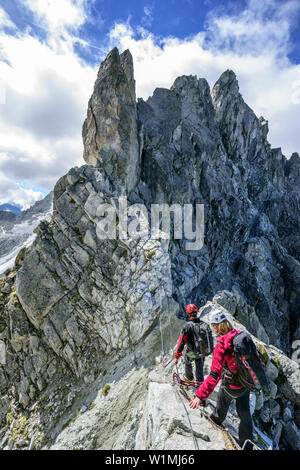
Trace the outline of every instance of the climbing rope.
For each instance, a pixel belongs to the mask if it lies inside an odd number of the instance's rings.
[[[213,421],[210,417],[208,413],[203,407],[199,407],[198,410],[199,412],[201,417],[203,417],[208,420],[213,427],[221,431],[227,444],[227,448],[231,450],[241,450],[241,448],[231,434],[224,427],[219,425]],[[191,399],[186,391],[183,391],[187,399],[189,400]]]
[[[168,362],[165,362],[164,357],[166,356],[166,352],[164,346],[163,335],[163,331],[161,323],[161,318],[159,315],[160,341],[161,339],[161,363],[163,367],[167,367],[173,360],[173,351],[174,347],[172,347],[171,358]],[[173,329],[171,324],[171,320],[169,316],[169,327],[168,327],[170,335],[170,344],[173,345],[174,343],[173,333]]]
[[[187,409],[181,396],[177,390],[175,390],[175,393],[179,398],[183,406],[188,419],[191,435],[192,433],[195,449],[199,451],[199,448],[197,440],[195,436],[195,434],[193,430],[189,414]],[[178,375],[179,375],[178,370],[177,364],[176,366],[176,370]]]
[[[237,442],[229,432],[224,427],[219,425],[212,420],[209,415],[203,407],[199,407],[198,410],[201,416],[208,420],[212,426],[221,431],[227,444],[227,447],[236,450],[244,450],[246,444],[249,442],[253,445],[254,448],[261,450],[256,444],[249,440],[245,441],[242,449]],[[199,450],[198,443],[195,434],[193,430],[192,425],[188,411],[181,395],[182,394],[189,400],[191,399],[188,395],[187,391],[183,388],[188,384],[180,383],[177,379],[177,384],[180,388],[181,394],[175,389],[175,393],[181,402],[184,408],[188,421],[190,429],[191,434],[193,439],[195,450]],[[163,335],[161,321],[161,317],[159,317],[159,323],[161,342],[161,354],[162,358],[161,363],[163,367],[167,367],[173,360],[173,356],[166,364],[163,359],[165,355],[164,345],[163,340]],[[171,345],[172,343],[172,329],[170,324],[169,324]],[[176,368],[177,377],[180,377],[177,364]],[[174,379],[176,374],[173,374],[173,383],[176,383]],[[215,406],[213,405],[210,403],[211,406]]]
[[[163,358],[165,353],[164,351],[163,336],[161,322],[161,316],[159,316],[160,333],[161,335],[161,354]]]
[[[221,431],[225,439],[230,446],[235,450],[245,450],[246,443],[250,443],[253,447],[253,449],[258,450],[264,450],[251,440],[249,439],[248,439],[244,442],[242,447],[240,446],[236,440],[227,429],[226,430],[223,426],[219,425],[212,420],[209,415],[203,407],[199,407],[198,410],[200,414],[201,417],[205,417],[213,426]],[[185,396],[188,400],[192,399],[188,395],[187,391],[184,391]],[[206,400],[209,402],[210,406],[214,407],[210,400]]]
[[[214,427],[221,431],[224,437],[228,447],[234,450],[244,450],[247,443],[250,443],[253,447],[253,449],[262,450],[259,446],[249,439],[247,439],[244,443],[242,448],[232,435],[224,427],[219,425],[212,420],[209,415],[203,407],[199,407],[198,410],[201,417],[205,417],[210,423]],[[176,373],[173,374],[173,383],[175,383],[179,386],[182,393],[189,401],[191,399],[188,395],[187,391],[183,388],[190,385],[181,380],[180,381],[180,375],[176,364]],[[195,448],[197,450],[199,450],[198,443],[193,430],[188,412],[183,400],[183,399],[176,389],[175,391],[176,395],[180,398],[189,422],[190,428],[191,433],[193,437]],[[162,350],[164,355],[163,342],[163,337],[162,333],[161,322],[160,323],[161,340]],[[163,367],[165,367],[171,363],[174,359],[172,356],[171,359],[166,363],[162,360]],[[207,400],[211,406],[215,406],[208,400]],[[171,333],[171,327],[170,330]]]
[[[199,448],[197,440],[194,433],[190,419],[190,417],[186,407],[182,398],[177,390],[175,390],[175,394],[179,397],[183,406],[188,419],[189,424],[191,433],[192,434],[195,448],[195,450],[198,450],[199,452]]]
[[[192,433],[195,449],[195,450],[199,450],[199,448],[197,440],[195,436],[187,409],[181,396],[178,392],[179,391],[175,390],[175,393],[179,398],[183,406],[188,419],[191,435]],[[161,318],[159,317],[160,334],[161,338],[161,352],[162,358],[161,363],[163,367],[165,367],[170,364],[171,361],[173,361],[173,356],[166,364],[163,359],[165,352],[164,350],[163,337],[161,322]],[[170,339],[172,340],[172,338],[170,335]],[[170,330],[171,332],[171,327]]]
[[[242,450],[241,448],[236,441],[231,435],[224,427],[219,425],[212,420],[207,412],[202,408],[204,407],[199,407],[198,410],[200,414],[200,416],[206,418],[210,423],[214,427],[221,431],[224,437],[228,447],[231,447],[231,449],[238,450]],[[183,386],[178,383],[177,383],[179,386],[181,390],[183,395],[188,399],[186,400],[191,400],[191,397],[189,397],[187,392],[184,388],[184,386]],[[178,368],[176,364],[176,371],[179,376]],[[181,397],[180,397],[183,403],[184,405],[184,403]],[[212,407],[213,405],[209,402]],[[192,431],[192,426],[191,428],[191,433]],[[197,445],[198,447],[198,442]]]

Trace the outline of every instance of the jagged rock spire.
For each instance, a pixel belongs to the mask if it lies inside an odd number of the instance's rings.
[[[107,177],[113,188],[118,187],[120,193],[129,193],[135,185],[138,177],[138,167],[139,157],[137,133],[135,85],[132,56],[129,50],[125,50],[121,55],[115,46],[101,64],[95,84],[93,93],[89,101],[87,115],[83,127],[84,159],[88,164],[102,168],[104,176]]]
[[[219,97],[229,93],[232,95],[238,95],[239,93],[239,87],[237,78],[234,72],[233,71],[229,69],[222,73],[222,74],[214,86],[212,92],[213,101],[216,102]]]
[[[164,391],[170,392],[168,383],[160,382],[170,369],[153,366],[159,354],[171,350],[182,327],[176,317],[187,303],[195,303],[200,309],[201,318],[209,322],[211,314],[222,307],[263,343],[262,352],[273,381],[272,397],[263,408],[262,397],[256,409],[274,442],[278,442],[283,427],[284,441],[293,448],[299,448],[299,366],[279,350],[292,354],[291,343],[300,339],[299,305],[300,253],[299,235],[300,205],[300,157],[295,153],[287,163],[280,149],[270,149],[267,140],[267,121],[257,118],[240,94],[235,74],[228,70],[220,77],[211,94],[207,82],[192,75],[178,77],[171,89],[157,88],[147,101],[139,99],[136,106],[132,56],[128,50],[120,54],[115,47],[101,64],[83,131],[85,158],[89,165],[72,169],[55,185],[53,217],[49,223],[42,221],[36,230],[36,241],[17,256],[16,269],[0,280],[0,448],[39,448],[56,438],[55,448],[95,448],[132,449],[153,441],[151,432],[164,437],[156,446],[176,448],[176,438],[182,446],[182,431],[188,425],[173,426],[179,415],[169,407],[156,409],[150,405],[154,392],[159,403],[168,404]],[[144,240],[129,234],[127,239],[116,237],[103,239],[99,226],[98,207],[104,203],[115,213],[116,193],[129,193],[129,202],[143,203],[150,210],[153,203],[204,205],[204,246],[199,250],[186,250],[184,237],[175,237]],[[108,399],[103,399],[102,385],[112,384],[113,391]],[[147,435],[144,426],[151,414],[154,424]],[[17,432],[24,419],[22,407],[26,410],[27,421],[22,433]],[[203,446],[217,444],[210,433],[209,441],[201,439]],[[166,420],[170,423],[168,434],[163,434]],[[164,355],[167,368],[170,360]],[[125,423],[116,430],[116,423]]]

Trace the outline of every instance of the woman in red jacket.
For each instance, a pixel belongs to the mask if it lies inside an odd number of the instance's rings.
[[[221,385],[218,394],[216,408],[210,417],[216,424],[221,425],[227,414],[231,401],[235,398],[237,412],[240,419],[239,432],[239,442],[242,447],[247,439],[252,440],[253,427],[250,409],[250,392],[241,384],[237,375],[237,365],[232,353],[232,339],[241,331],[233,328],[222,311],[212,315],[211,322],[211,326],[214,332],[217,336],[217,343],[214,351],[210,373],[206,378],[202,385],[197,389],[195,399],[189,403],[191,408],[198,408],[199,405],[205,406],[205,399],[209,397],[220,380],[222,379]],[[250,444],[247,448],[251,448]]]

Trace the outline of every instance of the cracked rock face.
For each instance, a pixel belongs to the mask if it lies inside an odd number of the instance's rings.
[[[291,174],[298,178],[298,155],[294,155],[291,161],[286,159],[277,148],[272,150],[267,140],[268,123],[262,118],[258,119],[240,95],[237,79],[233,71],[225,71],[215,85],[211,94],[206,80],[191,76],[178,77],[170,89],[156,89],[147,102],[138,99],[138,116],[143,137],[143,147],[141,151],[141,179],[134,192],[136,200],[171,203],[203,203],[205,210],[205,230],[204,247],[196,253],[185,250],[181,241],[171,245],[173,296],[183,306],[186,301],[193,301],[200,305],[211,298],[220,289],[230,290],[237,289],[253,308],[262,327],[267,333],[270,341],[290,353],[290,338],[299,338],[299,308],[296,304],[299,299],[299,258],[297,250],[299,239],[299,186],[291,185]],[[188,286],[188,297],[184,285]]]
[[[23,264],[16,277],[16,292],[19,300],[30,321],[40,332],[45,341],[59,356],[65,360],[77,375],[83,376],[95,361],[101,361],[101,357],[113,354],[117,356],[125,354],[140,343],[144,336],[153,328],[166,305],[171,309],[172,298],[171,269],[167,243],[159,240],[132,240],[128,243],[120,240],[100,240],[97,236],[97,209],[101,203],[112,204],[114,199],[101,191],[102,177],[100,170],[87,166],[78,170],[73,170],[59,182],[55,190],[54,205],[55,209],[53,217],[49,224],[40,225],[37,240],[25,255]]]
[[[50,445],[76,415],[80,392],[93,383],[105,386],[105,373],[122,363],[124,368],[116,380],[122,384],[122,377],[136,367],[151,367],[156,356],[175,344],[185,304],[192,302],[202,308],[210,308],[212,302],[224,308],[259,340],[281,351],[279,372],[269,365],[270,373],[277,382],[284,378],[280,392],[297,417],[299,402],[295,382],[297,375],[291,364],[291,341],[300,338],[299,308],[300,284],[299,230],[300,210],[299,200],[300,158],[296,152],[288,161],[279,149],[272,149],[267,140],[268,124],[263,118],[257,118],[241,96],[236,75],[231,71],[225,71],[211,91],[206,80],[192,75],[178,77],[169,89],[157,88],[148,100],[136,99],[132,56],[128,50],[120,54],[115,47],[101,64],[83,127],[84,157],[87,165],[70,169],[55,185],[52,218],[39,224],[33,244],[22,251],[15,265],[0,281],[0,394],[10,406],[4,407],[0,420],[5,429],[1,447],[17,448],[11,432],[25,420],[18,413],[18,407],[33,407],[28,431],[32,432],[36,443],[29,441],[27,447],[44,445],[43,428]],[[150,213],[152,204],[190,204],[195,211],[196,204],[204,204],[204,244],[201,249],[187,250],[188,235],[179,240],[171,233],[170,239],[144,237],[102,238],[100,226],[102,204],[110,211],[120,209],[120,196],[127,198],[128,205],[141,204]],[[143,446],[141,415],[137,406],[133,428],[119,434],[112,446]],[[104,448],[99,429],[96,439],[88,444],[84,436],[82,441],[90,448]],[[176,447],[176,441],[151,442],[150,448]],[[294,423],[284,433],[296,443]],[[278,406],[270,402],[268,417],[278,415]],[[37,416],[42,403],[46,403],[51,413]],[[173,428],[187,432],[175,421],[166,436],[173,436]],[[131,430],[140,432],[140,443],[134,443]],[[166,394],[165,387],[154,387],[158,397]],[[155,404],[146,400],[148,409],[156,413]],[[158,418],[147,438],[160,423]],[[138,398],[146,397],[144,388]],[[37,437],[34,427],[42,433]]]

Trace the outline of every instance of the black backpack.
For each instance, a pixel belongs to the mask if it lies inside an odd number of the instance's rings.
[[[191,359],[195,359],[207,356],[212,353],[214,344],[213,341],[213,337],[211,329],[207,323],[201,321],[198,323],[193,323],[192,328],[194,343],[193,351],[189,351],[188,355]]]
[[[232,344],[233,348],[233,355],[238,367],[238,376],[242,385],[251,391],[258,391],[262,389],[264,391],[269,389],[269,381],[265,371],[265,366],[262,360],[254,342],[251,337],[247,332],[243,331],[234,336]]]

